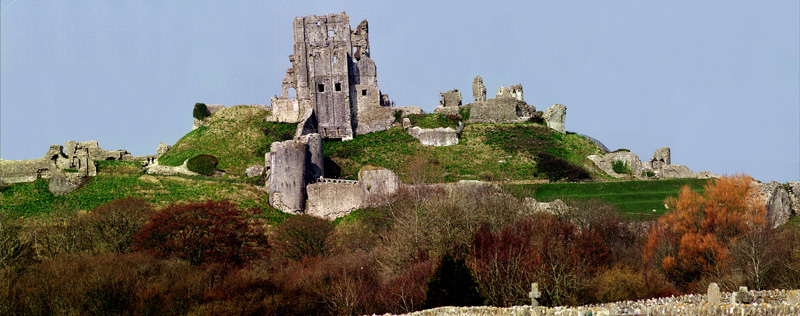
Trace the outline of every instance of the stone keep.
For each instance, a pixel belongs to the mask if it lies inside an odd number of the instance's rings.
[[[391,119],[392,112],[381,103],[381,94],[377,82],[377,73],[375,64],[370,58],[370,53],[367,20],[362,21],[355,29],[351,30],[348,15],[343,12],[341,14],[315,15],[295,18],[293,26],[294,36],[294,54],[289,57],[292,67],[288,69],[281,85],[281,95],[271,99],[272,116],[267,119],[272,121],[296,123],[307,109],[312,108],[316,114],[319,134],[324,138],[352,139],[355,130],[359,124],[372,125]],[[289,92],[293,89],[297,98],[292,99]],[[376,127],[368,127],[366,131],[373,131]]]

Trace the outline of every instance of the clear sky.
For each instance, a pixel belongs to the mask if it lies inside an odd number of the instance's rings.
[[[482,76],[492,98],[500,85],[523,84],[525,100],[542,110],[558,102],[567,106],[566,130],[593,136],[612,149],[627,148],[648,161],[657,147],[670,146],[673,163],[720,174],[744,172],[761,181],[800,181],[800,0],[748,1],[455,1],[450,3],[431,1],[172,1],[58,1],[2,0],[0,26],[0,157],[4,159],[29,159],[42,157],[50,144],[97,139],[103,149],[126,149],[135,155],[154,154],[160,141],[172,144],[191,129],[193,103],[226,104],[268,104],[271,96],[278,94],[292,51],[292,21],[295,16],[347,12],[352,27],[364,19],[369,20],[371,55],[378,68],[378,84],[400,106],[414,105],[432,113],[442,91],[459,88],[466,103],[472,101],[471,82],[476,75]]]

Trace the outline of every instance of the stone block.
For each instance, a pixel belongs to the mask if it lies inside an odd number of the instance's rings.
[[[361,205],[361,190],[359,184],[354,181],[347,181],[333,182],[329,182],[323,181],[310,184],[306,187],[308,196],[305,211],[306,214],[324,219],[331,220],[345,216],[357,208]]]
[[[440,106],[445,107],[454,107],[462,105],[462,97],[460,92],[457,88],[446,92],[440,93]]]
[[[719,287],[716,283],[712,283],[708,285],[707,296],[707,302],[710,304],[720,304],[721,300],[721,293]]]
[[[399,189],[401,182],[397,175],[391,170],[378,167],[367,166],[361,169],[358,175],[360,187],[360,197],[363,203],[367,205],[371,205],[375,203],[380,204],[390,195],[395,193]]]
[[[443,128],[425,129],[415,126],[408,129],[409,135],[420,140],[421,144],[429,146],[449,146],[458,144],[458,130],[451,128]]]
[[[565,123],[566,111],[567,110],[566,106],[559,104],[555,104],[546,110],[543,116],[543,118],[547,126],[561,133],[566,133],[565,127]]]

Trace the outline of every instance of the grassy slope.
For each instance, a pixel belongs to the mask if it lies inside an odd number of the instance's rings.
[[[254,207],[263,210],[266,217],[272,222],[278,222],[287,215],[270,207],[268,203],[268,195],[250,184],[237,180],[220,178],[164,176],[142,175],[137,163],[118,161],[98,161],[98,176],[91,178],[82,186],[72,193],[61,196],[54,196],[47,190],[48,180],[41,180],[31,183],[11,185],[2,189],[2,197],[0,197],[0,212],[7,212],[21,216],[44,215],[58,209],[71,211],[90,210],[109,201],[128,196],[139,197],[160,207],[175,203],[198,202],[210,199],[215,200],[227,199],[242,207]]]
[[[704,192],[703,187],[708,180],[704,179],[674,179],[672,180],[644,181],[607,182],[595,183],[555,183],[533,184],[514,184],[504,185],[507,191],[518,198],[527,197],[533,197],[539,201],[551,201],[557,198],[599,198],[616,205],[633,218],[641,218],[648,219],[654,216],[661,216],[666,212],[664,201],[667,196],[676,196],[683,185],[689,185],[693,191]]]
[[[427,173],[426,182],[455,181],[466,179],[472,179],[494,181],[512,181],[538,179],[545,177],[536,173],[534,154],[545,151],[579,165],[591,165],[586,156],[601,152],[593,142],[575,134],[563,135],[538,124],[469,124],[465,128],[457,145],[442,147],[424,146],[398,127],[385,131],[356,136],[352,141],[342,142],[324,140],[323,144],[325,157],[329,158],[341,168],[341,178],[355,179],[360,168],[365,165],[373,165],[392,169],[398,172],[404,181],[408,181],[422,173]]]
[[[171,166],[181,165],[185,160],[200,154],[209,154],[218,158],[219,162],[218,169],[223,170],[230,174],[243,176],[246,168],[251,165],[264,163],[264,154],[269,151],[269,147],[272,142],[291,139],[297,124],[277,123],[265,122],[268,112],[258,108],[240,105],[228,108],[218,112],[207,119],[209,124],[207,127],[201,127],[188,133],[182,138],[163,156],[159,159],[159,163]]]

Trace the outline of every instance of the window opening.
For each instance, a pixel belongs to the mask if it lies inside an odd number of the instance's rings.
[[[328,30],[328,37],[335,37],[335,35],[334,31],[330,30],[329,32]]]
[[[335,91],[341,91],[341,83],[335,83]]]
[[[335,55],[333,58],[333,63],[337,63],[337,58]]]
[[[324,92],[324,84],[318,84],[318,91],[320,92]]]
[[[362,94],[360,95],[365,96],[367,95],[367,91],[366,89],[362,89],[362,92],[361,90]]]

